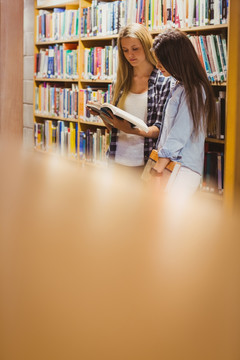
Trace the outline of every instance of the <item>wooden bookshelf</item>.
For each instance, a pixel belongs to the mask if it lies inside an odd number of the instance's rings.
[[[59,38],[58,40],[54,40],[47,38],[43,41],[36,41],[37,37],[37,22],[35,21],[34,44],[34,54],[40,53],[40,49],[48,49],[48,46],[51,46],[67,44],[77,44],[78,50],[78,70],[79,78],[56,78],[38,77],[34,77],[34,89],[42,83],[47,83],[51,84],[51,88],[55,83],[57,87],[70,89],[71,84],[77,85],[79,89],[84,89],[91,84],[95,86],[106,86],[112,82],[112,80],[86,80],[80,78],[82,73],[81,69],[82,63],[81,59],[82,57],[82,43],[80,35],[69,38]],[[67,118],[60,116],[50,116],[46,114],[38,112],[34,112],[34,122],[42,124],[47,120],[54,121],[55,124],[63,120],[64,124],[71,123],[76,124],[77,140],[77,150],[79,147],[79,132],[82,130],[97,128],[101,129],[101,134],[104,135],[107,130],[103,122],[90,121],[86,121],[80,118]],[[84,1],[80,0],[76,1],[64,1],[59,0],[59,2],[55,1],[45,1],[42,6],[37,6],[37,0],[35,0],[35,20],[37,19],[37,16],[40,10],[44,10],[50,12],[55,8],[59,8],[67,10],[78,9],[87,6],[87,7],[91,6],[91,1]],[[34,109],[36,109],[35,98],[35,89],[34,92]],[[78,99],[78,109],[81,107],[80,99]],[[80,13],[79,20],[79,32],[81,24]],[[77,156],[76,158],[80,161]]]
[[[235,203],[235,194],[238,183],[239,185],[240,170],[238,169],[239,157],[236,150],[240,132],[239,125],[239,121],[240,117],[238,112],[239,84],[238,65],[239,49],[238,45],[240,36],[238,16],[240,6],[236,0],[230,3],[229,12],[228,23],[224,24],[181,28],[181,30],[191,35],[223,34],[227,34],[228,55],[229,59],[228,70],[228,77],[227,81],[211,83],[215,92],[223,90],[227,92],[227,99],[226,135],[225,140],[221,140],[212,138],[206,138],[206,142],[214,146],[222,146],[225,154],[225,161],[224,174],[225,180],[224,195],[223,197],[229,205]],[[85,48],[99,46],[108,45],[117,40],[118,34],[103,36],[81,36],[70,39],[51,41],[40,41],[36,42],[36,24],[35,26],[35,53],[39,52],[42,47],[51,45],[69,43],[77,43],[78,47],[78,67],[79,79],[60,79],[34,78],[34,86],[43,82],[47,82],[59,84],[64,83],[68,88],[72,83],[78,85],[79,90],[85,89],[90,86],[91,87],[100,89],[105,88],[112,83],[112,80],[90,79],[83,79],[82,74],[82,55]],[[68,9],[76,9],[80,8],[80,17],[82,8],[91,6],[92,2],[86,0],[72,1],[64,4],[62,3],[52,5],[46,4],[40,7],[36,6],[37,1],[35,0],[35,19],[40,9],[50,10],[56,7]],[[104,125],[98,122],[85,121],[81,119],[67,119],[60,117],[53,117],[45,116],[35,113],[35,119],[52,119],[57,120],[70,121],[78,123],[78,131],[87,129],[89,127],[100,127],[104,130]],[[165,29],[160,28],[155,30],[150,30],[153,37]],[[226,84],[231,84],[230,88]],[[217,195],[218,198],[223,196]]]
[[[240,1],[230,1],[229,18],[228,45],[228,77],[227,81],[229,85],[227,88],[227,104],[226,127],[226,140],[225,163],[225,191],[224,200],[227,208],[231,210],[231,211],[239,208],[240,200],[240,153],[238,147],[240,140],[240,107],[239,103],[240,95],[240,78],[239,73],[240,45],[240,24],[239,20],[240,6]]]

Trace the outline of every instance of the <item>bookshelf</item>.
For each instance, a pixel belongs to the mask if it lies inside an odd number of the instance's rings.
[[[76,130],[77,134],[76,147],[79,148],[79,135],[80,131],[87,131],[87,128],[95,132],[98,127],[102,135],[108,136],[104,124],[94,121],[94,119],[81,118],[80,114],[82,106],[81,94],[90,87],[96,90],[109,91],[112,83],[112,78],[87,78],[83,76],[84,70],[84,51],[89,48],[111,46],[116,45],[117,34],[105,34],[104,36],[97,34],[94,36],[81,36],[81,27],[79,36],[70,39],[49,41],[36,41],[37,28],[35,25],[35,53],[39,53],[40,49],[49,46],[54,46],[57,44],[76,44],[78,55],[78,79],[47,79],[39,77],[35,79],[34,88],[47,82],[56,86],[60,85],[68,89],[72,84],[76,84],[79,90],[78,107],[79,113],[77,118],[71,118],[67,119],[61,116],[50,116],[42,114],[35,114],[34,122],[43,121],[43,119],[70,121],[77,125]],[[224,153],[225,159],[224,171],[225,193],[227,198],[233,198],[235,183],[231,180],[235,173],[235,169],[229,164],[233,161],[229,159],[234,157],[235,145],[231,145],[231,139],[235,133],[235,131],[231,124],[232,120],[228,116],[226,120],[226,139],[210,137],[205,138],[211,152],[215,150]],[[229,26],[227,22],[225,23],[190,27],[184,26],[180,29],[185,32],[190,36],[223,35],[229,46]],[[83,17],[83,9],[92,7],[94,1],[80,0],[58,5],[55,0],[55,5],[49,5],[38,7],[35,0],[35,19],[41,10],[51,11],[54,7],[60,7],[67,10],[76,9],[80,10],[79,27],[81,24],[81,17]],[[227,83],[232,75],[228,75],[228,80],[211,82],[216,97],[219,91],[226,92],[227,88]],[[154,20],[148,27],[153,37],[157,35],[162,29],[155,26]],[[238,4],[237,6],[233,0],[229,12],[228,19],[236,15]],[[146,6],[144,15],[146,19],[149,14]],[[229,94],[227,91],[227,101],[229,105]],[[77,151],[76,157],[81,160]],[[236,33],[234,28],[231,33]],[[233,48],[232,42],[230,42],[231,48]],[[113,1],[109,1],[106,3],[113,3]],[[147,4],[152,2],[148,0]],[[34,92],[34,100],[35,98],[35,90]],[[35,99],[34,101],[34,109],[35,107]],[[108,146],[106,141],[105,146]],[[231,59],[231,52],[229,56]]]
[[[94,136],[98,137],[94,142],[98,141],[101,152],[99,156],[100,160],[105,160],[105,155],[107,143],[109,136],[107,130],[102,121],[89,121],[80,118],[79,113],[80,105],[80,92],[89,86],[89,80],[81,81],[81,56],[82,52],[81,45],[81,40],[79,36],[80,28],[80,6],[87,5],[80,1],[53,1],[41,1],[42,6],[37,6],[39,1],[35,0],[35,22],[34,45],[35,68],[34,73],[34,139],[37,150],[43,151],[46,149],[51,152],[58,152],[56,143],[60,141],[63,148],[60,151],[61,155],[71,159],[80,160],[85,162],[85,160],[91,161],[92,157],[96,157],[96,149],[89,148],[89,143]],[[80,147],[80,135],[81,131],[85,131],[84,138],[84,146],[88,151],[88,155],[81,158]],[[53,56],[54,67],[49,75],[46,71],[50,69],[47,64],[44,68],[45,57],[49,58]],[[67,69],[75,66],[76,71],[72,73],[68,73]],[[104,84],[110,84],[111,82],[104,81]]]

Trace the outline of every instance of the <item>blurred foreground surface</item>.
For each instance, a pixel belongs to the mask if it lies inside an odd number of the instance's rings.
[[[0,360],[7,360],[129,360],[240,360],[240,354],[240,297],[239,286],[240,264],[239,225],[237,218],[229,217],[216,205],[201,199],[196,199],[181,209],[175,204],[165,207],[161,194],[143,188],[142,184],[130,176],[102,169],[84,168],[62,161],[56,157],[47,157],[40,154],[12,153],[1,150],[0,164]]]

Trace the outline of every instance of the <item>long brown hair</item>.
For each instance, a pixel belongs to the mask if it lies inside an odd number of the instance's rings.
[[[115,104],[121,92],[122,94],[118,104],[119,107],[123,107],[126,97],[131,87],[133,75],[133,68],[129,62],[126,59],[123,52],[121,44],[121,38],[135,38],[139,39],[144,50],[147,61],[155,67],[156,65],[156,61],[153,53],[150,51],[152,47],[153,41],[151,36],[149,32],[146,27],[142,25],[137,23],[133,23],[128,25],[122,29],[119,33],[118,40],[118,61],[117,80],[114,89],[113,100],[113,104]]]
[[[194,132],[197,135],[201,129],[213,131],[215,127],[215,118],[216,106],[212,88],[210,84],[205,71],[191,42],[187,36],[181,31],[177,29],[164,31],[156,37],[153,44],[153,49],[156,57],[166,70],[177,80],[184,86],[187,104],[193,120]]]

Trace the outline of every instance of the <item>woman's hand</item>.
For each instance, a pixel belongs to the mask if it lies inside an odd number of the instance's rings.
[[[90,108],[91,107],[86,106],[90,113],[91,114],[94,116],[98,116],[99,115],[98,112],[95,111]],[[90,101],[88,102],[91,104],[96,105],[96,102]]]
[[[121,120],[111,113],[111,116],[110,113],[108,117],[106,114],[106,116],[112,124],[113,126],[114,127],[128,134],[132,134],[135,133],[133,128],[132,128],[130,123],[129,122],[125,120]]]
[[[87,106],[88,111],[89,109],[90,114],[94,115],[92,116],[97,116],[101,117],[102,120],[105,125],[110,132],[112,128],[112,127],[108,122],[104,120],[104,119],[99,113],[95,111],[91,108]],[[96,102],[90,101],[88,102],[91,104],[96,105]],[[99,105],[101,104],[99,103],[98,103]]]
[[[152,168],[158,173],[162,173],[163,171],[170,161],[170,159],[168,158],[158,158],[158,160],[154,167]]]

